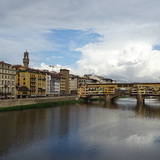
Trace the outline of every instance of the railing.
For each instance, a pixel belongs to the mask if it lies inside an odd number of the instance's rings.
[[[30,77],[30,79],[36,79],[36,77]]]
[[[30,80],[30,83],[36,83],[36,81],[34,80]]]
[[[11,95],[11,92],[0,92],[0,95]]]
[[[34,84],[30,84],[31,87],[36,87],[36,85]]]

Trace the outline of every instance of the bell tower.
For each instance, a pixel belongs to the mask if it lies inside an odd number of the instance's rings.
[[[28,68],[29,62],[29,52],[28,54],[27,49],[24,53],[23,64],[25,68]]]

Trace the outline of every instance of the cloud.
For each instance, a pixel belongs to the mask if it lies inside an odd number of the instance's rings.
[[[46,70],[53,72],[51,71],[53,71],[58,73],[60,70],[61,69],[66,69],[71,70],[71,68],[67,66],[63,66],[59,64],[58,64],[54,66],[49,65],[44,63],[39,64],[41,65],[35,66],[34,67],[35,69]]]
[[[48,54],[60,49],[63,44],[54,37],[53,30],[56,34],[59,30],[66,30],[70,29],[70,35],[72,35],[68,41],[67,46],[71,51],[79,51],[80,56],[77,56],[76,62],[73,62],[78,66],[71,69],[74,73],[93,73],[102,75],[125,82],[136,81],[159,81],[159,77],[158,60],[160,55],[159,50],[154,50],[154,46],[160,45],[160,11],[159,9],[160,1],[154,0],[136,0],[132,1],[124,0],[101,0],[101,3],[97,0],[49,0],[29,1],[16,0],[13,2],[6,0],[0,4],[0,24],[1,28],[0,33],[0,55],[1,59],[9,63],[18,64],[22,61],[23,52],[27,49],[31,54],[32,62],[30,63],[36,66],[43,63],[46,64],[45,59],[52,57],[57,58],[64,57],[65,61],[69,61],[70,53],[63,50],[57,53],[63,52],[68,54],[68,60],[65,56],[55,54],[55,55]],[[90,30],[99,36],[99,42],[92,41],[91,38],[95,39],[95,36],[91,37],[86,41],[87,37],[80,38],[78,42],[76,38],[80,37],[87,30]],[[75,39],[73,30],[83,31],[84,32],[78,32]],[[53,39],[46,39],[47,35],[52,35]],[[83,42],[84,42],[82,46],[78,45]],[[60,36],[65,33],[61,32]],[[75,66],[73,63],[71,66]]]
[[[55,59],[64,58],[62,56],[52,56],[51,58]]]
[[[85,70],[90,70],[94,71],[94,74],[106,75],[107,77],[111,77],[122,82],[128,82],[149,81],[159,81],[160,76],[159,78],[160,71],[158,67],[160,55],[160,51],[152,50],[152,46],[150,44],[138,42],[127,43],[117,47],[116,45],[112,48],[109,46],[108,48],[106,43],[100,44],[92,44],[79,49],[82,53],[83,53],[81,58],[77,63],[79,68],[77,69],[82,72]]]

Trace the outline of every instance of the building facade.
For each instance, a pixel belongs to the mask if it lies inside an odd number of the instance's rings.
[[[87,79],[90,79],[97,80],[96,84],[97,83],[102,84],[105,83],[103,84],[107,83],[111,83],[114,81],[112,79],[103,77],[101,76],[89,74],[85,74],[83,77]]]
[[[64,77],[60,76],[60,95],[62,95],[66,94],[65,87],[66,89],[65,85],[66,85],[65,81],[66,81]]]
[[[74,75],[70,75],[69,80],[69,93],[72,94],[77,94],[78,85],[78,81],[79,77]]]
[[[64,86],[62,87],[65,87],[64,91],[63,89],[64,93],[62,94],[69,94],[69,70],[65,69],[60,69],[60,74],[63,78],[62,77],[61,83],[66,83],[62,85]]]
[[[51,78],[50,85],[51,86],[50,89],[50,94],[54,96],[59,96],[60,94],[60,76],[59,75],[54,73],[49,73],[51,74]]]
[[[51,75],[48,73],[46,73],[46,96],[49,96],[50,95],[51,85],[50,86],[51,79]]]
[[[16,97],[15,92],[16,94],[15,83],[16,71],[13,67],[12,69],[12,65],[4,62],[2,62],[4,61],[0,62],[0,98],[14,98]]]
[[[17,98],[24,98],[37,97],[46,96],[46,72],[29,68],[19,67],[18,69],[17,67],[16,78],[16,92]]]

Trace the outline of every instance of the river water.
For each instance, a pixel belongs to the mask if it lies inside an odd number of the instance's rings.
[[[135,99],[127,98],[120,99],[113,104],[104,104],[104,102],[93,102],[86,104],[78,104],[42,109],[34,109],[30,110],[6,112],[0,113],[0,160],[156,160],[160,159],[160,101],[155,99],[147,99],[145,105],[137,105]]]

